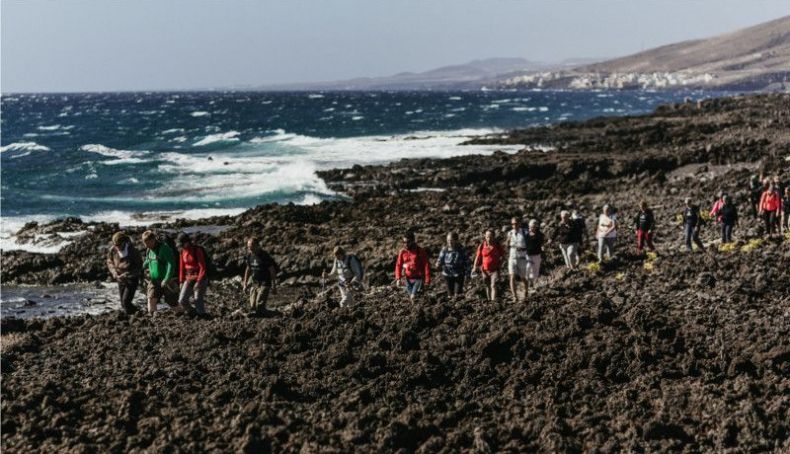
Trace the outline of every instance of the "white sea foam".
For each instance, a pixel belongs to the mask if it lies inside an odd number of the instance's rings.
[[[238,131],[230,131],[228,132],[212,134],[206,136],[202,139],[194,143],[193,146],[204,146],[220,142],[235,142],[239,140],[237,136],[240,134]]]
[[[194,111],[189,114],[193,117],[200,117],[212,115],[209,112],[205,111]]]
[[[138,226],[146,226],[154,223],[172,221],[178,219],[190,219],[188,220],[200,219],[217,216],[237,215],[247,210],[243,208],[201,208],[201,209],[158,211],[132,212],[116,210],[99,212],[95,214],[83,217],[83,221],[95,222],[118,223],[121,227]]]
[[[62,248],[71,243],[71,241],[60,240],[86,233],[84,232],[57,232],[57,237],[46,241],[18,243],[15,234],[27,223],[33,221],[37,222],[41,224],[54,220],[55,216],[43,215],[36,216],[14,217],[3,217],[0,221],[0,250],[6,251],[17,250],[22,250],[37,253],[51,254],[59,252]],[[42,236],[36,235],[37,239],[41,240]]]
[[[61,128],[61,125],[59,124],[55,124],[57,125],[39,126],[37,128],[38,130],[43,131],[53,131],[57,130]]]
[[[193,219],[226,214],[237,214],[245,210],[225,206],[233,200],[244,200],[245,204],[255,205],[255,200],[266,202],[273,200],[291,201],[295,203],[310,204],[336,196],[316,174],[318,170],[333,168],[347,168],[357,164],[380,164],[406,158],[445,158],[454,156],[476,154],[490,154],[495,151],[514,152],[524,147],[520,145],[458,145],[471,138],[500,131],[491,129],[466,129],[453,131],[421,131],[395,136],[372,136],[341,138],[318,138],[278,130],[228,149],[213,151],[209,154],[195,150],[190,153],[168,152],[155,154],[143,151],[115,150],[102,145],[86,145],[86,150],[116,158],[101,164],[133,159],[156,160],[163,175],[164,186],[141,193],[137,192],[119,197],[76,198],[72,195],[52,195],[44,198],[55,200],[81,200],[121,206],[150,203],[152,207],[165,203],[194,203],[207,204],[213,208],[179,211],[148,211],[142,212],[110,211],[82,217],[87,221],[117,222],[123,225],[143,225],[180,218]],[[213,140],[239,140],[237,131],[214,134]],[[86,170],[89,176],[97,174],[92,163]],[[124,184],[134,184],[127,174]]]
[[[50,151],[50,148],[36,143],[37,142],[17,142],[7,145],[0,147],[0,153],[14,151]]]
[[[103,156],[124,159],[138,158],[149,154],[149,151],[141,150],[122,150],[116,149],[100,144],[87,144],[80,147],[80,151],[95,153]],[[112,163],[114,161],[106,161],[102,164]],[[140,159],[136,162],[142,162]]]
[[[316,168],[320,169],[349,167],[355,164],[379,164],[398,160],[404,158],[444,158],[463,155],[478,154],[490,154],[497,150],[512,152],[522,149],[522,145],[458,145],[463,142],[477,136],[502,132],[496,129],[463,129],[452,131],[419,131],[408,134],[392,136],[370,136],[343,138],[319,138],[301,135],[295,135],[281,144],[300,151],[308,159],[316,164]],[[260,158],[278,161],[287,160],[288,156]],[[260,144],[263,148],[269,145]]]
[[[310,99],[319,99],[324,98],[324,95],[322,94],[309,94],[308,97]]]
[[[169,134],[173,134],[177,133],[184,132],[184,128],[171,128],[173,129],[168,129],[161,132],[161,134],[165,135]]]
[[[249,141],[252,144],[261,144],[266,143],[287,141],[297,136],[296,134],[291,133],[287,133],[281,129],[276,129],[274,135],[269,136],[257,137],[254,138]]]

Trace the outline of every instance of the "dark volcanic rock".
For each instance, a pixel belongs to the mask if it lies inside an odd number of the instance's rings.
[[[429,159],[322,173],[333,186],[345,189],[354,199],[311,206],[259,206],[240,215],[211,221],[229,228],[218,235],[195,235],[212,253],[221,278],[239,274],[245,235],[260,235],[282,266],[282,279],[292,283],[272,299],[275,310],[260,319],[231,316],[244,300],[236,280],[212,284],[208,300],[211,319],[193,319],[164,312],[155,318],[111,314],[47,320],[2,320],[2,444],[9,452],[132,451],[217,451],[552,452],[785,452],[789,449],[790,373],[788,302],[790,275],[788,241],[778,238],[742,248],[760,224],[748,216],[744,187],[752,170],[787,173],[790,137],[790,97],[778,95],[710,101],[664,107],[651,116],[598,120],[512,132],[504,142],[555,145],[556,150],[437,160]],[[615,203],[621,223],[618,257],[598,270],[564,271],[554,246],[546,248],[543,280],[525,303],[484,302],[479,281],[473,281],[462,300],[449,302],[436,284],[414,305],[389,285],[400,233],[413,228],[434,259],[448,231],[458,231],[465,246],[474,247],[486,227],[499,232],[513,215],[540,219],[547,234],[553,234],[558,211],[575,201],[592,224],[603,203]],[[90,231],[55,256],[7,251],[2,257],[3,281],[33,283],[104,279],[104,249],[116,226],[83,224],[71,219],[58,226],[27,226],[26,235],[67,228]],[[685,254],[676,217],[687,194],[706,206],[718,189],[734,194],[743,214],[734,252],[718,252],[715,227],[703,231],[708,252]],[[346,245],[366,262],[370,286],[353,306],[340,308],[331,292],[315,295],[315,285],[333,245]],[[646,259],[633,251],[630,221],[640,199],[645,197],[656,211],[658,257]],[[706,171],[679,172],[689,164],[706,164]],[[180,229],[196,225],[183,221],[160,227]],[[583,254],[585,264],[592,260],[592,243]],[[409,191],[421,187],[443,188],[447,191]]]

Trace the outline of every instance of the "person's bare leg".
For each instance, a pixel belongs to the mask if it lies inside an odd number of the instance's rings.
[[[152,314],[156,312],[157,308],[158,299],[154,298],[149,298],[148,301],[148,314]]]

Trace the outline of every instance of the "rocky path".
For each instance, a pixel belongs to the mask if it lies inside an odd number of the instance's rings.
[[[417,161],[324,174],[325,179],[354,196],[353,202],[333,202],[311,207],[261,206],[234,218],[211,219],[208,224],[229,226],[218,235],[199,237],[215,253],[222,277],[239,273],[243,236],[253,233],[263,236],[283,268],[284,291],[274,301],[277,311],[265,318],[251,319],[230,315],[241,303],[237,284],[229,279],[213,287],[209,303],[214,318],[200,321],[165,313],[158,317],[109,315],[2,322],[2,445],[11,452],[246,451],[524,452],[788,452],[790,402],[790,238],[761,240],[761,226],[747,216],[745,181],[754,170],[787,174],[790,96],[735,99],[662,108],[652,116],[604,120],[511,133],[555,148],[552,152],[526,151],[513,155]],[[400,291],[387,287],[399,235],[407,228],[417,228],[419,241],[436,253],[446,231],[457,230],[465,244],[474,245],[484,227],[502,228],[512,214],[541,219],[545,232],[552,233],[557,213],[573,200],[590,219],[604,202],[614,203],[627,220],[641,198],[648,198],[659,220],[658,257],[645,260],[633,253],[631,232],[624,228],[618,258],[602,267],[565,272],[552,252],[547,255],[543,283],[524,303],[484,302],[473,285],[461,301],[448,302],[437,285],[413,306]],[[101,250],[114,226],[99,225],[56,256],[3,253],[4,280],[37,283],[104,280]],[[719,250],[714,227],[704,231],[708,253],[682,253],[675,217],[686,194],[706,204],[718,189],[733,193],[744,215],[734,248]],[[371,288],[353,307],[338,308],[334,295],[316,296],[318,275],[335,243],[356,251],[367,261]],[[446,191],[409,192],[418,187],[442,188]],[[701,171],[697,165],[724,166]]]

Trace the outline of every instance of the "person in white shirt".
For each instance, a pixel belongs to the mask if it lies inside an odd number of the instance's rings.
[[[364,270],[360,261],[355,255],[346,253],[343,248],[338,246],[334,248],[333,252],[334,260],[333,267],[328,275],[337,275],[338,279],[338,285],[341,295],[340,306],[343,307],[353,303],[353,294],[356,289],[362,285],[362,281],[364,274]]]
[[[609,260],[614,254],[614,249],[617,233],[617,226],[616,215],[612,213],[611,207],[608,205],[604,205],[603,209],[603,213],[599,216],[596,236],[598,243],[598,259],[599,263],[603,261],[604,252]]]

